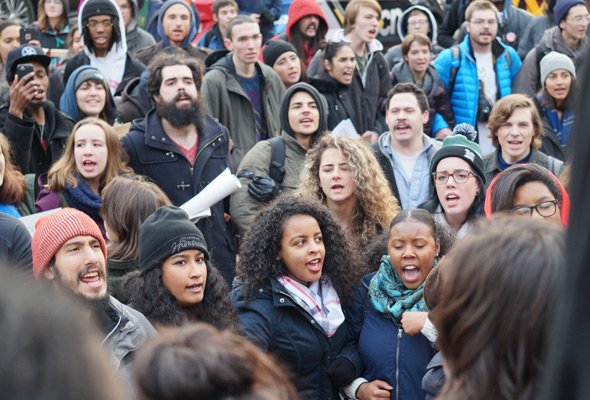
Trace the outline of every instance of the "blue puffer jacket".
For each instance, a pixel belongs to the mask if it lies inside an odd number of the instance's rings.
[[[461,55],[461,59],[454,58],[451,49],[445,49],[438,56],[433,63],[446,89],[450,94],[451,103],[457,124],[466,122],[476,127],[478,98],[478,76],[476,62],[470,44],[468,34],[459,46]],[[516,52],[512,47],[504,45],[500,40],[496,39],[491,47],[495,61],[496,80],[498,88],[499,98],[512,93],[511,85],[513,80],[517,75],[522,63]],[[450,81],[453,68],[457,68],[453,90],[450,92]],[[506,60],[509,56],[510,61]]]
[[[351,337],[347,319],[331,337],[327,337],[322,329],[308,313],[295,302],[285,288],[276,280],[269,282],[267,286],[259,289],[254,299],[247,301],[243,294],[243,283],[236,278],[231,296],[233,304],[238,312],[239,325],[246,337],[266,352],[269,352],[286,364],[294,374],[293,381],[301,399],[334,400],[339,399],[338,388],[333,385],[327,373],[328,366],[335,358],[344,357],[356,368],[356,377],[360,374],[361,366],[359,357]]]
[[[426,394],[422,388],[422,380],[427,370],[427,366],[435,353],[429,341],[421,334],[414,336],[407,335],[402,328],[391,320],[385,318],[374,309],[368,297],[368,289],[374,273],[364,276],[362,283],[358,285],[353,305],[350,311],[351,335],[358,338],[358,349],[364,366],[363,377],[369,381],[379,379],[387,382],[394,388],[391,392],[390,399],[417,400],[425,400]]]

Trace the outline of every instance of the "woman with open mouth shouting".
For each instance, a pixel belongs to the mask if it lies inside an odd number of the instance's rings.
[[[38,212],[63,207],[72,207],[84,212],[92,218],[100,227],[104,237],[106,238],[103,221],[99,212],[102,202],[101,191],[113,178],[119,175],[133,172],[126,164],[125,157],[117,135],[111,126],[101,119],[95,118],[86,118],[76,124],[67,140],[65,151],[60,159],[52,166],[47,175],[40,175],[39,180],[39,187],[43,188],[40,193],[35,204]]]
[[[399,211],[398,201],[393,195],[389,185],[375,157],[369,148],[363,141],[326,134],[307,154],[305,167],[302,173],[298,192],[304,196],[318,200],[328,207],[343,228],[361,249],[367,245],[378,235],[383,232]]]
[[[471,141],[462,135],[452,135],[444,139],[442,147],[434,154],[430,164],[432,173],[433,190],[429,199],[421,207],[431,212],[439,225],[453,238],[461,238],[468,234],[472,227],[474,219],[483,214],[485,177],[480,147],[477,143]]]
[[[204,237],[200,231],[189,219],[187,214],[176,206],[162,206],[146,219],[141,227],[139,237],[139,271],[132,272],[123,286],[134,308],[141,312],[156,326],[179,326],[191,322],[206,322],[220,329],[233,327],[234,315],[229,299],[229,290],[219,272],[211,263],[210,256]]]
[[[318,202],[291,195],[281,197],[261,211],[243,240],[238,263],[238,275],[233,282],[232,301],[237,309],[240,327],[247,338],[282,361],[293,373],[293,380],[301,399],[339,399],[339,389],[351,383],[360,373],[360,361],[349,331],[347,316],[342,306],[350,303],[354,286],[360,277],[359,269],[351,249],[342,230],[329,211]]]
[[[357,379],[345,389],[345,393],[350,399],[424,399],[426,395],[421,386],[422,378],[426,372],[426,368],[434,353],[431,343],[420,331],[424,328],[427,308],[423,298],[424,283],[431,270],[436,267],[440,249],[437,227],[431,214],[421,209],[402,210],[391,222],[387,247],[388,254],[383,257],[378,271],[365,276],[356,291],[353,306],[350,313],[353,332],[358,340],[358,348],[364,367],[362,377]],[[421,326],[417,329],[411,330],[405,319],[408,312],[422,315]]]

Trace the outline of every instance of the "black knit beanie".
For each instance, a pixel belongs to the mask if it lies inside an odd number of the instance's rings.
[[[209,259],[209,254],[205,240],[201,232],[190,220],[186,212],[179,208],[174,206],[162,206],[146,219],[142,225],[140,230],[139,241],[139,251],[140,271],[145,272],[153,268],[161,267],[164,260],[173,255],[188,249],[195,249],[201,251],[204,255],[206,259]]]
[[[264,63],[272,68],[277,59],[283,54],[287,52],[292,52],[297,53],[295,47],[291,43],[281,40],[272,40],[267,42],[267,43],[263,50],[263,57]]]
[[[87,0],[83,7],[81,18],[82,21],[86,21],[90,17],[98,15],[109,15],[118,18],[119,15],[115,6],[110,0]]]

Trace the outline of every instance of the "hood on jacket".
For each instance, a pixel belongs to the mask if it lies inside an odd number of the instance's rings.
[[[397,21],[397,31],[399,35],[401,40],[407,35],[407,25],[408,19],[412,11],[416,10],[421,12],[426,15],[429,21],[430,31],[428,35],[433,45],[437,44],[438,24],[434,15],[427,7],[420,5],[413,5],[405,10],[400,16]]]
[[[281,129],[291,136],[295,136],[288,119],[289,105],[291,99],[295,93],[303,91],[308,93],[316,102],[318,106],[319,116],[319,123],[318,130],[313,134],[312,145],[321,134],[327,130],[327,125],[328,107],[325,99],[314,87],[309,84],[303,82],[299,82],[290,87],[286,92],[280,107],[280,117]]]
[[[318,16],[320,21],[317,34],[320,35],[325,36],[328,30],[328,23],[318,3],[314,0],[294,0],[291,4],[288,10],[288,21],[285,29],[288,41],[291,39],[291,29],[296,26],[299,21],[303,18],[310,15],[314,15]]]
[[[129,25],[126,30],[129,32],[135,30],[138,26],[138,22],[139,6],[137,0],[128,0],[130,4],[131,8],[131,19]]]
[[[331,40],[331,41],[335,42],[342,41],[348,43],[352,42],[346,36],[346,34],[343,29],[338,29],[334,34]],[[377,39],[375,38],[368,46],[368,54],[376,52],[383,51],[384,48],[382,43]]]
[[[185,38],[183,42],[181,47],[184,48],[188,47],[192,42],[196,36],[199,30],[200,24],[200,20],[199,16],[187,2],[183,0],[168,0],[163,4],[159,10],[157,29],[159,35],[163,43],[166,47],[170,46],[170,40],[165,36],[162,24],[162,19],[167,9],[176,4],[181,4],[185,6],[189,11],[190,15],[190,29],[188,34]]]
[[[120,10],[117,4],[113,0],[109,0],[114,6],[117,11],[118,17],[118,27],[120,34],[120,41],[114,43],[107,53],[127,53],[127,47],[126,30],[123,18]],[[78,28],[82,35],[83,40],[85,35],[88,30],[85,23],[82,18],[78,18]],[[88,57],[92,57],[92,53],[85,43],[83,48],[85,53]],[[78,12],[78,16],[82,16],[84,7],[89,2],[85,1],[80,7]],[[87,36],[90,37],[88,32]]]
[[[86,117],[85,116],[77,104],[75,90],[75,84],[80,73],[86,70],[92,70],[103,77],[106,93],[105,102],[109,102],[111,106],[111,110],[116,110],[115,103],[111,95],[108,84],[99,70],[93,66],[87,65],[83,65],[74,70],[68,80],[65,88],[60,99],[59,107],[62,112],[68,115],[77,122]],[[113,117],[109,115],[108,117]]]
[[[225,64],[225,61],[221,61],[219,60],[224,60],[226,57],[230,52],[228,49],[222,49],[215,51],[210,54],[205,58],[204,63],[205,67],[208,72],[213,66],[217,64],[217,66],[222,66],[222,64]]]

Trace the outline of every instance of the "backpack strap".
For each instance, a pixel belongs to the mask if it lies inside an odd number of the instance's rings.
[[[275,182],[281,186],[283,182],[285,173],[285,169],[284,165],[285,161],[285,144],[282,138],[280,136],[269,139],[269,142],[271,146],[271,158],[269,166],[269,175]]]
[[[451,46],[452,57],[451,64],[451,74],[449,84],[449,89],[448,91],[449,95],[452,93],[454,86],[457,73],[459,68],[461,64],[461,53],[460,49],[458,45]],[[454,60],[458,60],[458,62],[454,62]]]

